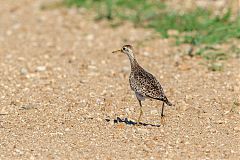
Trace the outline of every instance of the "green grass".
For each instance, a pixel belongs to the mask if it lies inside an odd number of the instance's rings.
[[[192,46],[196,46],[197,50],[190,56],[199,55],[208,61],[208,69],[214,71],[220,71],[223,69],[223,65],[219,61],[227,59],[230,56],[212,47],[216,44],[223,43],[230,39],[236,38],[240,39],[240,17],[233,19],[230,8],[226,13],[219,16],[214,16],[210,11],[200,8],[191,11],[180,13],[169,9],[164,3],[159,0],[64,0],[65,4],[70,7],[74,6],[87,8],[97,12],[96,20],[106,19],[110,21],[110,24],[114,27],[118,26],[123,21],[131,21],[138,27],[151,28],[160,33],[163,38],[174,37],[177,45],[184,43],[191,44]],[[240,49],[234,46],[233,46],[230,52],[235,53],[238,58],[240,54]],[[169,34],[171,29],[177,34]]]
[[[231,19],[231,12],[230,10],[222,16],[212,16],[212,12],[199,8],[191,12],[179,13],[173,11],[169,11],[164,3],[154,0],[65,0],[65,2],[68,6],[72,6],[83,7],[96,10],[98,13],[97,19],[101,19],[105,18],[109,20],[117,19],[124,20],[129,20],[133,22],[136,26],[140,26],[154,29],[158,32],[161,33],[162,37],[167,38],[169,37],[168,30],[175,30],[181,33],[191,33],[189,34],[181,34],[181,36],[175,36],[177,44],[185,43],[189,43],[193,45],[208,44],[214,44],[223,42],[231,38],[240,38],[240,20],[239,18],[233,21]]]

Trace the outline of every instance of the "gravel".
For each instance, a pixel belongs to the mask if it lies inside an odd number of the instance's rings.
[[[240,159],[240,134],[239,130],[240,122],[239,106],[240,96],[240,66],[239,59],[230,58],[222,62],[225,70],[218,72],[213,72],[208,70],[204,60],[198,57],[190,57],[185,54],[179,54],[179,50],[184,52],[188,46],[173,46],[171,41],[167,39],[149,39],[156,33],[139,28],[135,28],[130,24],[126,23],[120,27],[112,29],[106,21],[97,22],[93,20],[95,15],[84,10],[61,8],[46,10],[40,10],[42,4],[48,3],[48,0],[34,1],[30,0],[14,1],[1,1],[0,10],[0,58],[1,62],[0,73],[0,159]],[[138,102],[131,91],[128,84],[129,64],[126,56],[121,54],[110,54],[114,50],[119,48],[125,43],[132,44],[138,53],[144,50],[141,54],[136,54],[139,63],[154,74],[161,82],[167,95],[174,105],[165,109],[165,124],[161,125],[159,110],[162,103],[148,100],[143,102],[142,126],[134,125],[139,114]],[[145,44],[142,47],[136,44]]]

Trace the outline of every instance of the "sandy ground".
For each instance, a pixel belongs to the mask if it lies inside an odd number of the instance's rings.
[[[185,55],[186,46],[174,46],[171,40],[167,40],[156,38],[156,34],[151,31],[140,29],[136,29],[129,24],[113,29],[105,22],[93,22],[94,15],[82,10],[61,8],[52,10],[41,10],[40,6],[47,1],[19,0],[1,0],[0,11],[0,111],[0,159],[240,159],[240,110],[239,106],[240,98],[240,66],[239,59],[230,58],[224,62],[224,71],[214,72],[208,70],[203,59],[196,57],[191,58]],[[141,126],[132,125],[136,120],[139,114],[138,102],[131,91],[128,84],[129,62],[125,55],[112,55],[111,51],[119,48],[126,43],[131,44],[135,46],[139,63],[155,75],[162,84],[168,97],[176,105],[165,109],[165,125],[161,125],[159,111],[162,103],[148,100],[143,103],[144,113]]]

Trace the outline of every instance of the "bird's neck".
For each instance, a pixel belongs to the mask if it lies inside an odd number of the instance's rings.
[[[132,55],[128,54],[127,53],[131,66],[131,70],[132,70],[138,67],[139,65],[136,59],[132,53]]]

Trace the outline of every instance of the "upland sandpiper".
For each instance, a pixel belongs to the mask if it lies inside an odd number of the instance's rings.
[[[161,118],[165,117],[164,116],[163,112],[164,110],[164,106],[165,102],[168,106],[172,106],[172,105],[167,98],[164,93],[163,89],[158,81],[152,74],[148,72],[139,65],[134,55],[134,51],[132,46],[130,45],[125,45],[119,50],[113,51],[112,53],[120,52],[126,54],[128,57],[130,61],[131,68],[131,72],[129,77],[129,81],[131,89],[134,91],[139,103],[140,107],[140,114],[137,121],[137,124],[141,123],[140,122],[141,117],[143,113],[141,101],[144,101],[146,97],[147,98],[159,100],[163,102],[162,107],[161,114]]]

